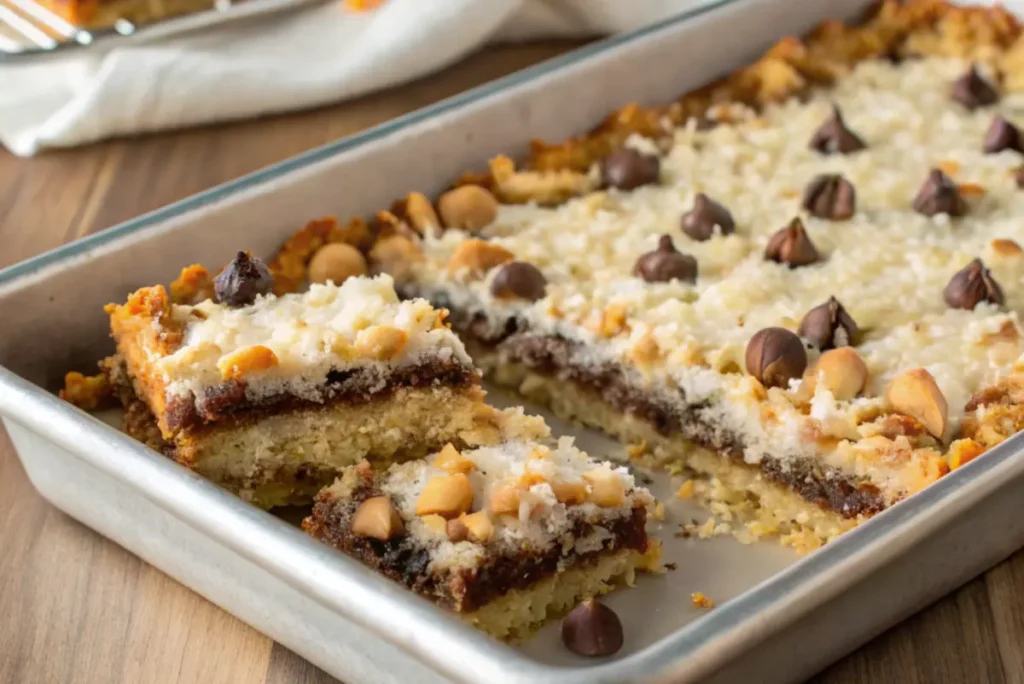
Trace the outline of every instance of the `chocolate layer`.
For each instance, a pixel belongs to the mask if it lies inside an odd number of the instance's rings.
[[[171,432],[226,426],[234,427],[243,422],[251,422],[267,416],[305,408],[342,404],[359,404],[387,399],[400,389],[434,386],[461,387],[479,383],[477,372],[454,359],[434,358],[419,364],[393,369],[383,386],[379,370],[375,368],[361,368],[330,372],[324,384],[313,397],[299,397],[285,392],[262,396],[258,399],[247,397],[245,380],[234,380],[206,389],[200,402],[192,395],[175,399],[167,403],[166,422]]]
[[[473,611],[515,589],[526,589],[558,571],[559,563],[565,560],[560,545],[537,553],[525,551],[513,556],[496,555],[486,558],[475,570],[465,569],[451,572],[433,573],[429,571],[430,553],[409,535],[384,542],[350,534],[351,519],[357,506],[367,498],[382,494],[371,485],[356,489],[351,498],[344,501],[318,499],[311,516],[304,521],[303,527],[312,536],[354,556],[378,572],[444,606],[460,612]],[[633,509],[631,516],[601,522],[601,526],[610,532],[601,549],[575,556],[575,565],[586,565],[606,553],[628,549],[645,552],[649,543],[645,530],[646,511],[641,507]],[[592,533],[593,525],[579,519],[570,533],[577,539]]]

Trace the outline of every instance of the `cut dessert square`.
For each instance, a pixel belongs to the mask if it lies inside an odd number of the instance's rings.
[[[422,456],[450,441],[462,445],[462,434],[477,428],[484,409],[478,375],[460,341],[445,325],[443,313],[422,300],[399,301],[388,276],[349,279],[343,286],[315,285],[304,294],[268,295],[271,282],[264,265],[242,253],[218,278],[217,295],[194,304],[173,303],[163,286],[143,288],[129,296],[127,303],[108,307],[118,354],[105,366],[127,409],[126,431],[253,503],[267,507],[310,500],[317,489],[330,482],[339,468],[367,459],[381,461]]]
[[[355,221],[340,231],[313,224],[282,248],[271,269],[297,283],[310,246],[356,234],[375,268],[394,274],[400,292],[451,309],[452,323],[485,373],[571,418],[647,447],[651,461],[700,475],[735,509],[751,509],[756,530],[786,533],[791,542],[812,548],[905,498],[980,453],[1011,430],[1022,365],[1019,313],[1024,308],[1023,137],[1012,121],[1020,94],[1024,43],[1017,20],[1000,8],[959,8],[939,1],[882,2],[860,27],[826,22],[805,41],[786,39],[750,67],[662,109],[623,108],[588,136],[557,145],[535,144],[526,171],[499,157],[485,175],[468,175],[434,204],[416,192],[367,224]]]
[[[523,416],[521,410],[503,411],[485,446],[460,451],[450,444],[425,459],[395,464],[382,471],[365,462],[345,469],[338,480],[319,494],[304,528],[315,537],[349,553],[390,578],[459,614],[462,618],[498,638],[524,638],[549,617],[563,613],[584,598],[600,595],[620,584],[631,584],[635,571],[657,569],[661,546],[647,535],[645,525],[654,503],[650,494],[636,483],[626,468],[594,461],[572,445],[571,437],[553,441],[541,418]]]

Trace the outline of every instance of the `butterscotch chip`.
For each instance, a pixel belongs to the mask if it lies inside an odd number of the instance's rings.
[[[511,483],[498,486],[491,492],[489,504],[491,512],[497,515],[518,515],[521,493],[521,489],[518,485]]]
[[[586,500],[587,494],[587,489],[584,482],[551,481],[549,484],[557,500],[561,503],[569,505],[580,504]]]
[[[357,535],[385,541],[404,533],[404,523],[388,496],[378,496],[367,499],[361,503],[354,514],[351,526],[352,532]]]
[[[217,367],[224,380],[238,379],[251,373],[271,368],[279,364],[279,359],[271,349],[262,345],[256,345],[242,348],[225,355],[218,360]]]
[[[408,335],[404,330],[385,325],[377,325],[364,329],[357,334],[355,342],[355,349],[361,356],[379,360],[388,360],[396,357],[404,350],[408,342]]]
[[[445,475],[432,477],[425,485],[416,505],[416,514],[421,515],[436,514],[449,519],[457,516],[470,510],[473,502],[473,492],[468,478],[463,472],[450,475]]]
[[[990,244],[992,251],[1000,257],[1015,257],[1024,254],[1024,249],[1016,242],[1010,239],[995,239]]]
[[[442,194],[438,201],[438,209],[445,226],[449,228],[461,229],[473,233],[477,232],[494,221],[497,214],[498,203],[492,194],[485,189],[477,185],[465,185]]]
[[[931,374],[921,367],[902,372],[893,379],[887,391],[888,401],[897,412],[915,419],[923,425],[928,432],[941,440],[948,423],[948,407],[945,398]]]
[[[309,278],[311,282],[321,284],[330,281],[337,285],[344,283],[350,277],[362,276],[368,274],[368,267],[365,257],[354,247],[344,243],[331,243],[320,248],[313,257],[309,265]]]
[[[425,526],[433,533],[439,535],[447,535],[447,527],[448,521],[442,516],[435,514],[427,514],[429,515],[422,516],[421,519]]]
[[[487,273],[491,269],[511,261],[515,258],[511,252],[500,246],[480,239],[471,239],[460,243],[453,253],[448,265],[449,272],[467,271],[471,276],[480,277]]]
[[[433,463],[434,467],[445,471],[449,473],[468,473],[475,468],[475,463],[461,454],[450,442],[442,449],[440,453],[435,459]]]
[[[590,486],[590,490],[587,496],[587,500],[602,507],[620,507],[625,500],[625,489],[622,480],[616,473],[604,468],[600,468],[582,475]]]
[[[852,347],[840,347],[826,352],[820,357],[815,367],[815,374],[821,384],[831,392],[836,399],[840,401],[854,399],[863,389],[868,379],[868,370],[866,364],[857,352]]]
[[[421,193],[413,192],[406,197],[406,212],[409,222],[420,236],[439,235],[441,231],[441,222],[429,199]]]
[[[495,530],[493,523],[485,510],[474,513],[461,516],[460,519],[467,529],[469,538],[473,541],[480,542],[485,542],[489,540],[493,537]]]
[[[958,468],[973,460],[986,451],[983,445],[972,439],[960,439],[953,442],[950,446],[947,456],[948,463],[951,470]]]

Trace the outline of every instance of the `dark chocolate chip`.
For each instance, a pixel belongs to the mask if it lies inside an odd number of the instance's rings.
[[[735,223],[729,211],[721,204],[710,198],[703,193],[697,193],[692,209],[683,215],[681,221],[681,226],[684,233],[691,238],[698,241],[705,241],[714,236],[716,225],[723,236],[735,232]]]
[[[990,82],[978,73],[976,65],[972,64],[967,72],[955,81],[952,88],[952,99],[971,110],[996,103],[999,99],[999,92]]]
[[[983,149],[986,154],[992,154],[1007,150],[1011,150],[1024,153],[1024,145],[1019,129],[1003,117],[995,116],[985,136]]]
[[[792,220],[790,224],[776,232],[768,241],[765,251],[765,259],[786,264],[792,268],[812,264],[820,260],[820,255],[808,236],[801,220],[797,217]]]
[[[1000,306],[1004,304],[1005,299],[1002,289],[980,259],[975,259],[951,278],[944,291],[944,299],[948,306],[957,309],[973,310],[979,303],[986,302]]]
[[[561,637],[563,644],[574,653],[585,656],[607,656],[620,651],[624,641],[623,627],[620,620],[614,611],[593,598],[588,598],[574,608],[562,622]]]
[[[838,106],[833,106],[832,116],[822,124],[812,137],[809,146],[816,151],[826,154],[848,154],[865,148],[866,145],[863,140],[846,126]]]
[[[544,297],[547,282],[545,277],[537,267],[530,263],[521,261],[513,261],[504,265],[497,271],[491,284],[491,291],[494,296],[501,298],[518,298],[530,301],[536,301]]]
[[[259,295],[266,295],[272,292],[274,284],[273,276],[264,262],[247,252],[239,251],[235,257],[214,280],[216,298],[221,303],[231,307],[240,307],[252,304]]]
[[[698,266],[696,259],[675,249],[671,236],[664,235],[659,238],[658,248],[639,257],[635,264],[633,274],[650,283],[677,280],[693,283],[697,280]]]
[[[656,156],[643,154],[630,148],[624,148],[613,153],[602,160],[601,169],[603,182],[605,186],[617,188],[623,190],[631,190],[644,185],[658,183],[660,168],[660,159]]]
[[[805,189],[802,205],[809,213],[815,217],[839,221],[849,219],[855,214],[856,194],[854,186],[839,174],[823,174],[812,179]]]
[[[963,216],[966,212],[967,206],[955,183],[939,169],[932,169],[913,201],[913,207],[917,212],[927,216],[932,216],[944,213],[954,217]]]
[[[842,305],[835,297],[830,297],[827,302],[813,308],[807,312],[800,324],[798,334],[809,341],[823,351],[839,347],[856,345],[859,334],[859,329],[855,322]]]
[[[751,338],[746,349],[745,360],[746,370],[766,387],[786,387],[790,381],[801,377],[806,369],[807,363],[807,354],[802,342],[796,334],[784,328],[771,327],[761,330]]]

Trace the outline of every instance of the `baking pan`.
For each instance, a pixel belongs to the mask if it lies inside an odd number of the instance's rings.
[[[868,3],[854,0],[725,0],[707,3],[675,19],[568,55],[231,183],[0,272],[0,413],[32,483],[56,506],[112,539],[348,684],[367,682],[548,682],[791,681],[814,672],[1024,545],[1024,517],[1019,515],[1019,492],[1024,483],[1023,437],[1017,436],[804,559],[770,541],[743,546],[729,537],[700,540],[675,537],[677,525],[704,514],[673,496],[669,477],[655,474],[652,487],[669,504],[669,515],[657,533],[677,571],[641,578],[636,588],[608,598],[626,626],[627,644],[613,660],[582,660],[561,649],[553,626],[518,647],[498,643],[334,550],[303,535],[291,524],[244,503],[91,416],[63,403],[50,392],[70,368],[87,369],[112,348],[101,306],[140,286],[170,280],[184,263],[224,263],[241,247],[268,255],[308,217],[366,214],[411,190],[439,191],[458,174],[499,152],[524,153],[530,136],[556,140],[586,129],[623,102],[661,103],[754,59],[780,36],[802,33],[827,16],[851,19]],[[582,446],[596,456],[622,454],[621,445],[552,420],[556,432],[576,434]],[[698,590],[719,602],[718,608],[705,612],[690,605],[690,594]]]

